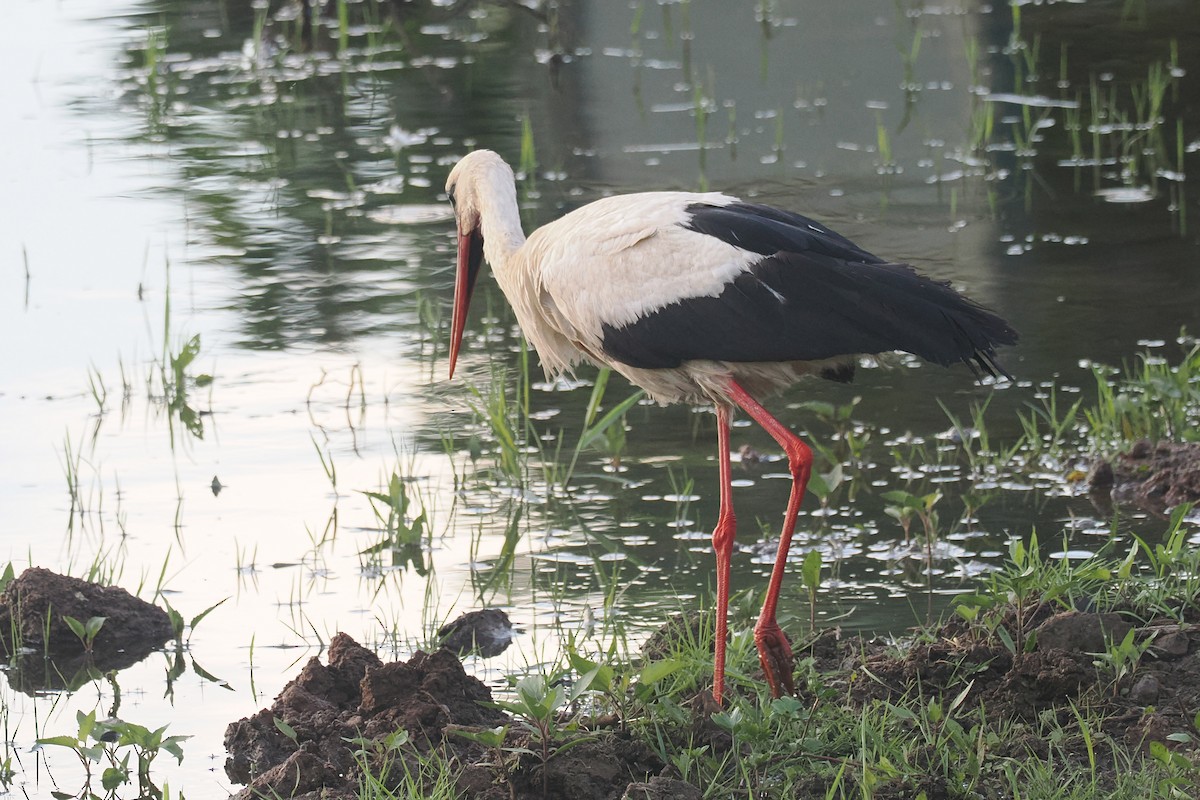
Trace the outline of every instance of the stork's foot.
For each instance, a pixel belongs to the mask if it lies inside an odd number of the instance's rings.
[[[761,621],[755,629],[755,639],[765,677],[770,687],[774,698],[778,698],[784,693],[792,696],[796,694],[793,679],[793,670],[794,660],[789,641],[779,626],[772,621],[764,625]]]

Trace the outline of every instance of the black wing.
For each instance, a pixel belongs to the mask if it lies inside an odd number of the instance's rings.
[[[850,240],[816,221],[802,215],[767,206],[747,203],[735,203],[724,206],[693,204],[685,208],[691,217],[689,223],[683,227],[712,236],[740,248],[764,255],[772,255],[782,252],[809,252],[853,262],[883,264],[884,260],[864,250]]]
[[[715,297],[687,298],[659,309],[623,327],[604,326],[603,351],[616,360],[640,368],[672,368],[689,359],[707,359],[740,362],[801,361],[903,350],[944,366],[961,361],[993,375],[1007,373],[995,360],[995,346],[1016,343],[1017,335],[1005,321],[944,284],[921,275],[907,265],[887,263],[825,227],[805,217],[762,206],[739,204],[721,207],[697,205],[688,208],[693,217],[687,227],[765,256]]]

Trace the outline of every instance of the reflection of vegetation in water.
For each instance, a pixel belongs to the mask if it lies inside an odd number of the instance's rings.
[[[172,449],[175,444],[175,420],[179,423],[186,432],[196,439],[202,439],[204,435],[203,412],[195,409],[191,395],[191,389],[212,389],[213,377],[206,373],[193,375],[190,370],[201,351],[200,335],[196,334],[179,343],[172,342],[172,314],[170,273],[168,268],[164,296],[162,353],[157,363],[157,368],[147,376],[146,384],[149,397],[160,404],[168,419],[168,427]]]
[[[432,529],[426,510],[418,497],[417,508],[412,510],[413,501],[409,493],[415,493],[415,486],[394,471],[387,484],[386,492],[364,491],[379,524],[380,541],[360,552],[360,556],[367,556],[363,567],[378,571],[385,566],[389,568],[406,568],[410,563],[419,575],[425,576],[428,571],[425,555]],[[382,558],[385,553],[391,556],[390,563],[384,565]]]
[[[1155,59],[1099,69],[1083,61],[1082,69],[1073,61],[1082,58],[1069,40],[1059,41],[1056,53],[1048,52],[1042,32],[1027,38],[1019,4],[1013,3],[1011,37],[1002,54],[1010,68],[993,70],[993,75],[1012,75],[1011,85],[993,83],[987,111],[977,110],[973,123],[972,149],[985,154],[1013,153],[1018,168],[1009,175],[1029,210],[1037,191],[1054,192],[1047,183],[1052,173],[1062,168],[1070,169],[1075,190],[1081,188],[1081,176],[1090,172],[1092,192],[1112,202],[1141,202],[1160,198],[1167,183],[1167,207],[1181,236],[1186,232],[1186,216],[1183,212],[1184,136],[1180,87],[1185,72],[1180,65],[1177,41],[1159,33],[1162,49]],[[992,104],[1004,109],[1000,126],[993,124]],[[978,45],[971,46],[967,55],[975,75]]]
[[[141,42],[132,43],[124,80],[128,104],[147,109],[143,136],[170,146],[171,167],[182,175],[171,189],[183,192],[203,250],[242,283],[233,300],[242,310],[242,346],[272,350],[310,339],[335,343],[369,332],[416,329],[419,322],[417,292],[440,282],[444,236],[441,208],[435,211],[445,142],[477,136],[476,124],[497,130],[485,144],[497,148],[519,140],[521,129],[507,113],[517,103],[513,73],[524,63],[508,56],[502,45],[535,33],[518,23],[538,16],[508,4],[488,4],[486,18],[466,7],[370,1],[265,5],[223,11],[213,25],[223,36],[186,37],[208,10],[168,0]],[[368,276],[375,289],[363,291]]]
[[[951,183],[948,199],[957,220],[962,199],[983,196],[993,216],[1010,199],[1018,200],[1027,214],[1038,197],[1058,198],[1059,175],[1069,175],[1077,192],[1089,176],[1092,192],[1105,201],[1125,203],[1161,200],[1178,232],[1186,233],[1184,162],[1186,146],[1183,113],[1188,103],[1174,20],[1133,16],[1094,2],[1051,9],[1017,2],[969,13],[965,18],[962,56],[967,66],[970,115],[964,140],[956,145],[954,134],[929,142],[934,148],[932,183]],[[910,127],[925,84],[915,79],[922,38],[945,33],[941,16],[931,16],[914,6],[896,3],[897,46],[906,100],[904,116],[891,131],[878,120],[875,150],[885,166],[894,140]],[[1088,56],[1111,35],[1129,36],[1135,23],[1148,35],[1127,61],[1103,44],[1103,59]],[[963,166],[948,173],[937,166],[943,160]],[[885,172],[884,191],[891,188]]]

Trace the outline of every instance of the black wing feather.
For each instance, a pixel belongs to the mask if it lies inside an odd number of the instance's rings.
[[[950,285],[921,275],[907,265],[884,262],[833,231],[805,217],[763,206],[737,204],[723,207],[691,205],[689,228],[765,256],[715,297],[687,298],[656,310],[623,327],[604,326],[603,348],[609,356],[637,368],[672,368],[689,359],[706,359],[739,362],[803,361],[903,350],[946,367],[960,361],[991,374],[1008,374],[995,360],[995,346],[1013,344],[1018,336],[1004,320],[955,291]]]
[[[697,232],[713,236],[743,249],[765,255],[771,255],[781,252],[811,252],[855,262],[884,264],[884,260],[864,250],[850,240],[811,218],[768,206],[746,203],[735,203],[724,206],[693,204],[685,209],[692,217],[685,227]]]

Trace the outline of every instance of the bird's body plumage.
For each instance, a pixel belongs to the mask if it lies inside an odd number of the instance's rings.
[[[491,265],[497,281],[549,375],[563,374],[584,360],[612,367],[659,402],[713,402],[718,412],[723,482],[728,483],[728,424],[732,407],[740,407],[765,426],[787,451],[794,479],[777,566],[757,633],[764,669],[777,695],[781,682],[790,688],[790,673],[779,675],[791,653],[774,620],[774,603],[791,533],[812,462],[806,446],[758,405],[753,396],[785,387],[808,373],[843,381],[852,378],[855,356],[902,349],[944,366],[960,361],[991,374],[1002,373],[993,349],[1018,338],[1006,322],[944,284],[922,276],[907,265],[887,262],[810,218],[717,193],[653,192],[603,198],[581,207],[525,237],[520,229],[513,172],[494,152],[477,150],[458,163],[449,176],[446,188],[455,207],[459,236],[459,262],[451,352],[451,373],[456,359],[470,294],[483,256]],[[723,610],[728,594],[728,564],[734,528],[731,497],[723,487],[721,518],[713,538],[718,557],[719,629],[715,695],[720,699],[723,664]]]
[[[1012,332],[999,320],[944,284],[922,277],[906,265],[886,262],[811,219],[718,193],[646,192],[605,198],[589,203],[536,230],[527,240],[510,226],[491,236],[484,216],[483,249],[520,325],[551,377],[586,361],[613,367],[659,402],[715,402],[725,397],[720,376],[733,375],[752,393],[775,390],[813,373],[844,378],[855,356],[903,349],[945,366],[956,361],[976,362],[994,372],[993,345],[1011,341]],[[485,173],[501,198],[512,176],[494,168]],[[516,214],[515,193],[500,203]]]

